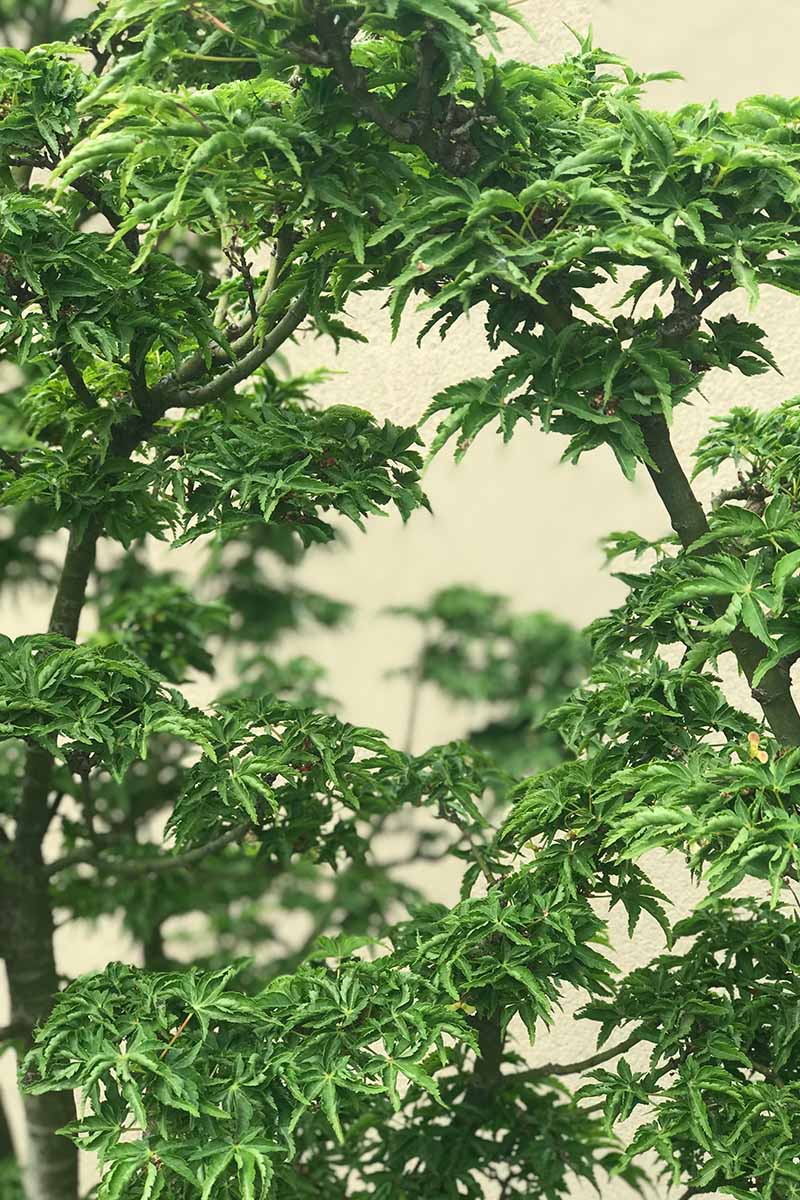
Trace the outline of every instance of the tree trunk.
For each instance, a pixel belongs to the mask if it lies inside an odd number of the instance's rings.
[[[3,1162],[10,1161],[15,1161],[16,1156],[10,1127],[2,1095],[0,1092],[0,1166]]]
[[[54,924],[48,880],[41,848],[51,817],[49,805],[54,763],[51,755],[39,746],[29,745],[13,842],[3,845],[0,855],[0,951],[5,959],[11,1003],[11,1024],[22,1028],[29,1044],[34,1030],[50,1014],[58,987],[53,945]],[[76,1118],[72,1092],[58,1092],[39,1096],[23,1095],[28,1143],[23,1173],[27,1200],[78,1200],[78,1166],[76,1146],[56,1131]],[[92,526],[81,535],[71,532],[49,624],[49,632],[75,640],[94,558],[99,526]]]
[[[15,905],[7,936],[6,965],[11,1003],[11,1022],[31,1032],[50,1013],[58,984],[53,951],[53,921],[47,880],[39,852],[38,862],[11,860],[11,881]],[[57,1092],[39,1096],[23,1095],[23,1103],[27,1132],[27,1147],[24,1155],[23,1178],[27,1200],[76,1200],[78,1193],[77,1152],[70,1140],[56,1134],[56,1130],[76,1119],[72,1092]]]
[[[142,941],[143,959],[143,965],[146,970],[156,972],[162,972],[170,969],[170,961],[166,953],[163,935],[162,927],[159,923],[154,925],[146,938]]]

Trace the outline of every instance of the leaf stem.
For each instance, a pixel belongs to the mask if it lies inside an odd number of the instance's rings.
[[[173,1046],[192,1019],[193,1014],[190,1012],[184,1019],[178,1028],[164,1048],[159,1056],[162,1060],[166,1055],[171,1047]]]

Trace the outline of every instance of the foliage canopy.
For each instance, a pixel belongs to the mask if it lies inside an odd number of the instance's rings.
[[[660,113],[642,102],[646,77],[584,38],[564,61],[546,68],[502,58],[496,28],[517,14],[504,0],[224,0],[209,8],[179,0],[109,0],[90,17],[65,26],[59,6],[29,5],[30,47],[0,49],[0,346],[12,372],[0,401],[0,557],[6,586],[44,584],[56,592],[48,631],[0,644],[0,941],[13,1007],[4,1042],[18,1047],[30,1145],[24,1177],[5,1161],[0,1179],[32,1200],[77,1200],[76,1145],[99,1156],[98,1200],[244,1200],[338,1196],[362,1200],[564,1196],[574,1176],[642,1183],[645,1162],[688,1195],[717,1191],[741,1200],[789,1200],[800,1195],[800,1072],[797,910],[800,718],[789,670],[800,654],[800,424],[794,399],[771,412],[735,408],[697,446],[695,471],[739,473],[706,514],[670,443],[674,410],[697,395],[709,370],[756,376],[776,367],[762,329],[728,310],[737,291],[755,302],[763,285],[800,292],[800,101],[758,95],[728,113],[711,104]],[[414,753],[334,716],[314,663],[272,655],[278,634],[312,620],[335,627],[344,607],[280,577],[310,547],[391,508],[407,519],[425,504],[421,435],[352,406],[319,407],[312,378],[286,378],[279,352],[301,329],[338,343],[363,337],[345,311],[356,294],[385,291],[394,330],[417,300],[442,337],[464,313],[479,314],[497,358],[490,376],[459,381],[429,401],[434,453],[453,440],[459,457],[487,425],[509,439],[521,419],[563,436],[569,461],[608,446],[625,474],[650,473],[674,532],[656,543],[619,530],[606,543],[629,595],[582,639],[546,614],[512,615],[496,595],[455,587],[406,612],[424,626],[415,684],[495,706],[471,739]],[[115,964],[60,989],[52,949],[55,914],[80,921],[120,912],[142,949],[143,967]],[[538,1039],[575,988],[583,997],[577,1020],[597,1025],[598,1052],[582,1062],[527,1065],[519,1029]],[[620,905],[633,935],[642,917],[661,926],[666,952],[621,979],[609,943],[608,909]],[[653,850],[682,855],[706,894],[681,922],[650,878]],[[460,899],[451,907],[428,902],[396,872],[409,862],[449,857],[464,864]],[[163,940],[167,918],[203,910],[211,943],[181,967]],[[238,684],[201,709],[179,689],[231,651],[239,659]],[[152,542],[199,543],[201,588],[153,566]],[[734,655],[760,715],[739,710],[724,693],[717,660]],[[386,863],[379,835],[402,826],[412,842],[408,859]],[[310,935],[287,941],[287,914],[304,914]],[[77,639],[86,606],[95,607],[97,631]],[[55,821],[62,841],[57,858],[42,848]]]

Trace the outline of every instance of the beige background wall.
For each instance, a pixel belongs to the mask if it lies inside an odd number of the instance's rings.
[[[404,684],[383,679],[386,669],[409,660],[416,645],[413,630],[380,615],[386,605],[420,601],[433,590],[452,582],[473,582],[508,594],[518,607],[551,609],[581,626],[622,599],[621,586],[604,571],[597,540],[612,529],[634,528],[654,536],[667,525],[646,480],[626,484],[608,454],[596,451],[577,469],[559,466],[560,440],[522,427],[510,447],[503,447],[493,433],[485,432],[459,467],[442,455],[426,476],[435,516],[419,514],[405,528],[393,517],[372,520],[367,534],[349,533],[349,549],[311,554],[302,573],[309,584],[358,605],[359,613],[347,630],[334,636],[312,634],[296,640],[291,649],[317,656],[330,670],[333,689],[349,719],[379,726],[397,741],[403,734],[407,697]],[[656,85],[651,102],[666,107],[717,96],[725,106],[754,91],[797,93],[795,48],[800,40],[800,6],[792,0],[670,0],[660,4],[631,0],[531,0],[524,7],[540,38],[533,46],[517,31],[506,40],[513,54],[548,62],[569,48],[573,40],[562,22],[584,30],[593,23],[597,42],[626,56],[643,69],[677,68],[686,77],[682,83]],[[309,342],[291,356],[304,369],[325,364],[341,372],[321,388],[327,401],[356,403],[395,420],[413,422],[437,389],[487,369],[490,362],[478,321],[459,325],[442,348],[436,338],[415,349],[413,322],[390,344],[384,313],[373,303],[352,306],[352,317],[370,336],[369,346],[346,348],[336,361],[323,343]],[[749,382],[720,374],[708,382],[708,400],[679,415],[675,437],[682,452],[689,450],[714,414],[743,401],[768,404],[800,391],[800,355],[796,335],[800,306],[794,299],[766,293],[757,317],[769,330],[784,374]],[[59,939],[60,966],[73,974],[131,954],[110,923],[89,936],[66,929]],[[464,732],[464,712],[426,697],[417,748]],[[45,606],[34,597],[18,608],[0,608],[0,628],[11,633],[39,630],[45,619]],[[592,1048],[588,1030],[578,1037],[566,1019],[534,1057],[572,1056]],[[661,950],[660,939],[648,927],[633,945],[621,945],[620,961],[629,966]],[[658,878],[682,907],[691,900],[685,879],[673,861],[657,863]],[[439,871],[427,879],[433,893],[451,898],[455,881]],[[6,1092],[10,1091],[11,1062],[0,1062]],[[720,485],[707,483],[706,494]]]

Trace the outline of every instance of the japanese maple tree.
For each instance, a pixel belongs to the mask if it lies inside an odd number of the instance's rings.
[[[760,284],[800,291],[800,102],[757,96],[730,113],[698,104],[667,115],[644,106],[645,77],[586,40],[548,69],[503,59],[496,27],[516,15],[502,0],[111,0],[90,17],[0,52],[0,340],[13,377],[2,397],[0,452],[4,584],[35,580],[54,591],[48,631],[3,642],[0,663],[0,940],[13,1008],[4,1039],[19,1048],[29,1146],[19,1187],[28,1200],[76,1200],[78,1147],[97,1155],[102,1199],[560,1197],[576,1176],[641,1183],[655,1155],[666,1188],[785,1200],[800,1183],[797,879],[800,721],[789,672],[800,651],[800,424],[796,403],[726,413],[697,446],[696,471],[727,471],[730,484],[706,513],[671,444],[670,422],[713,369],[757,375],[775,366],[761,328],[729,311],[737,290],[756,300]],[[480,315],[497,362],[490,376],[458,382],[430,401],[434,454],[453,439],[460,457],[484,426],[511,437],[520,419],[565,436],[568,461],[608,446],[626,475],[649,474],[673,531],[655,543],[623,530],[608,549],[650,563],[624,571],[628,600],[589,629],[593,671],[582,684],[583,643],[543,616],[513,619],[493,595],[457,589],[414,613],[429,630],[416,678],[502,706],[477,738],[413,754],[332,715],[312,663],[283,664],[268,648],[279,627],[342,615],[333,601],[273,582],[274,564],[392,507],[408,519],[424,504],[421,433],[375,420],[369,395],[356,407],[315,405],[312,379],[287,379],[277,356],[302,329],[335,341],[362,336],[345,314],[350,297],[384,290],[395,329],[416,300],[442,337],[465,312]],[[56,913],[83,919],[124,909],[145,967],[118,964],[60,987],[52,949]],[[397,821],[419,832],[409,857],[446,856],[463,868],[461,899],[451,907],[424,902],[378,854],[379,835]],[[581,1061],[528,1063],[525,1042],[542,1038],[572,988],[585,996],[576,1020],[597,1030],[598,1052]],[[666,952],[621,979],[609,943],[608,907],[661,926]],[[678,854],[704,884],[704,900],[681,922],[649,876],[649,850]],[[165,918],[199,905],[217,937],[190,965],[171,959],[161,933]],[[242,659],[239,684],[200,708],[180,688],[234,647]],[[153,566],[153,542],[197,544],[206,590]],[[735,659],[760,715],[738,710],[721,684],[717,661]],[[281,912],[310,914],[312,937],[283,946]]]

